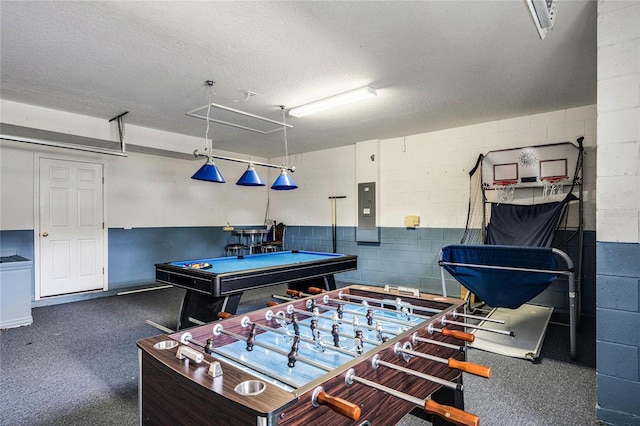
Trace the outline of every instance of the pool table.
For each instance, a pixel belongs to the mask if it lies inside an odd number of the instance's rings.
[[[182,329],[198,324],[189,321],[189,317],[205,322],[210,322],[218,319],[218,312],[222,311],[235,314],[243,291],[279,284],[287,284],[289,288],[305,291],[311,286],[332,290],[336,289],[335,280],[333,274],[357,269],[357,256],[341,254],[294,250],[234,257],[208,258],[161,263],[156,265],[156,281],[187,289],[181,306],[177,328]]]

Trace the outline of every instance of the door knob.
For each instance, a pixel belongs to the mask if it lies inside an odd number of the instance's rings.
[[[43,232],[42,235],[42,237],[48,237],[49,233],[48,235],[48,232]]]

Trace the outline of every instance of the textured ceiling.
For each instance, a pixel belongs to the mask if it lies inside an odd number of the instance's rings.
[[[0,1],[1,44],[0,95],[3,99],[109,119],[127,110],[126,123],[195,136],[204,137],[205,122],[185,114],[208,103],[205,80],[215,80],[213,102],[275,120],[282,121],[280,104],[289,108],[366,85],[377,88],[377,98],[313,116],[285,118],[294,127],[287,131],[290,154],[351,144],[364,140],[389,138],[498,119],[596,103],[596,1],[560,0],[553,30],[541,41],[523,1],[423,1],[419,2],[231,1],[190,2],[184,1]],[[283,136],[281,131],[266,135],[214,124],[211,131],[215,149],[271,157],[283,155]],[[247,90],[256,94],[247,99]]]

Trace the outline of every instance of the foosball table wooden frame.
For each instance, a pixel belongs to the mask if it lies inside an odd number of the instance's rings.
[[[465,332],[465,306],[462,300],[431,295],[408,295],[393,289],[357,285],[315,295],[290,291],[297,297],[263,309],[173,333],[147,338],[137,342],[139,357],[139,424],[212,424],[274,426],[323,424],[332,426],[349,425],[394,425],[418,406],[433,416],[434,424],[479,425],[478,417],[464,411],[462,371],[487,377],[492,374],[489,368],[466,362],[466,342],[474,338]],[[301,323],[317,315],[333,315],[335,325],[336,309],[357,309],[357,304],[379,312],[396,310],[399,314],[421,318],[378,341],[375,346],[353,355],[348,362],[339,365],[311,381],[295,386],[281,386],[263,378],[271,374],[264,367],[253,370],[250,365],[240,365],[223,357],[220,349],[239,339],[252,344],[261,344],[261,335],[275,318],[282,325],[295,312]],[[449,390],[447,402],[456,401],[453,406],[438,404],[431,395]],[[296,363],[298,340],[291,350],[288,361]],[[275,353],[271,362],[279,362]],[[329,341],[331,333],[324,333]],[[343,328],[350,330],[350,323]]]

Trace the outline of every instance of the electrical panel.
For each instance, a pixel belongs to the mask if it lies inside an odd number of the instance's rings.
[[[358,242],[379,242],[379,231],[376,225],[376,182],[358,183],[358,220],[356,238]]]

